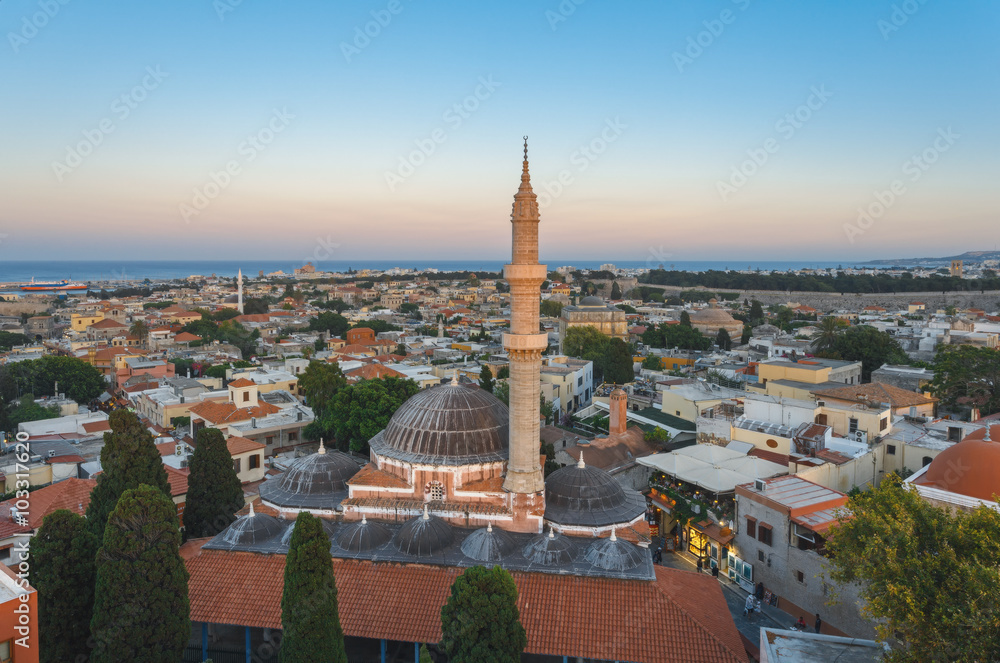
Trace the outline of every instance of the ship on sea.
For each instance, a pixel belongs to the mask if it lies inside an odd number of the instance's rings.
[[[87,290],[87,285],[80,282],[71,282],[65,279],[60,281],[43,283],[37,282],[32,278],[30,282],[20,287],[21,291],[57,291],[80,290]]]

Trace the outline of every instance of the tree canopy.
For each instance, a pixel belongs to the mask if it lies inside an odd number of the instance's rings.
[[[385,428],[389,420],[402,403],[419,391],[419,386],[413,380],[390,376],[382,379],[364,380],[340,390],[335,396],[332,405],[324,415],[324,426],[328,424],[334,430],[338,447],[345,451],[348,449],[367,454],[368,440]]]
[[[866,325],[852,326],[836,336],[831,350],[817,354],[817,356],[852,361],[862,361],[862,382],[869,382],[873,371],[885,364],[905,364],[910,360],[898,342],[888,333]]]
[[[520,621],[517,603],[518,591],[511,574],[497,566],[490,569],[480,566],[474,566],[465,570],[453,583],[450,596],[441,610],[442,635],[441,644],[451,663],[519,663],[521,654],[527,643],[526,632]]]
[[[75,660],[89,651],[88,644],[93,607],[95,579],[95,558],[99,545],[99,538],[89,528],[84,518],[66,509],[59,509],[46,516],[36,535],[31,541],[31,565],[30,581],[38,593],[38,632],[41,663],[62,663]]]
[[[656,326],[650,325],[642,335],[643,344],[655,348],[674,348],[692,350],[708,350],[712,345],[712,339],[703,335],[700,331],[692,327],[679,324],[672,324],[662,323]]]
[[[325,331],[336,337],[342,337],[350,326],[349,320],[338,313],[330,311],[325,311],[309,321],[308,329],[312,331]]]
[[[482,367],[480,374],[479,387],[492,394],[494,385],[494,379],[490,366],[486,365]]]
[[[590,326],[576,326],[567,328],[563,343],[563,351],[566,355],[592,361],[595,379],[620,384],[634,381],[634,374],[631,347],[620,339],[613,339]]]
[[[18,394],[33,394],[38,397],[55,395],[57,386],[59,393],[64,393],[74,401],[85,404],[97,397],[106,389],[107,384],[99,369],[78,358],[54,355],[47,355],[38,359],[12,363],[0,366],[0,381],[9,382]]]
[[[1000,351],[989,348],[964,345],[944,345],[939,348],[933,363],[934,377],[929,387],[935,396],[941,399],[941,403],[951,409],[978,408],[983,416],[1000,411]]]
[[[228,450],[226,441],[221,430],[206,427],[197,432],[195,449],[190,461],[190,470],[183,522],[188,536],[194,538],[213,536],[223,530],[235,520],[237,511],[245,504],[242,486],[234,468],[233,459]]]
[[[109,416],[110,431],[104,434],[104,445],[101,451],[102,472],[97,476],[97,484],[93,490],[86,512],[87,521],[98,536],[103,536],[108,517],[125,491],[136,488],[142,484],[147,484],[160,490],[168,500],[172,497],[164,466],[151,434],[136,415],[126,410],[117,410]]]
[[[32,339],[24,334],[8,332],[9,331],[0,331],[0,351],[8,351],[13,347],[32,343]]]
[[[130,661],[173,663],[180,660],[191,636],[188,593],[188,572],[179,554],[180,534],[175,505],[162,491],[148,484],[124,492],[108,519],[102,545],[96,557],[96,582],[93,618],[90,626],[95,644],[90,660],[95,663],[116,663]]]
[[[832,529],[826,545],[831,555],[831,578],[839,582],[861,582],[862,615],[875,620],[881,638],[900,642],[891,655],[891,661],[903,662],[935,660],[968,662],[993,661],[1000,659],[1000,583],[1000,513],[983,505],[971,512],[961,511],[951,512],[928,503],[892,473],[875,489],[850,496],[847,509],[851,515]]]
[[[307,512],[300,512],[296,519],[285,562],[284,585],[281,603],[282,613],[282,639],[279,660],[283,663],[301,663],[309,661],[328,663],[347,663],[343,632],[339,618],[337,591],[330,553],[330,542],[319,518]]]

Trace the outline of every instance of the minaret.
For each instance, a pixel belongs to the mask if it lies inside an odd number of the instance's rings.
[[[540,221],[536,195],[531,189],[527,152],[527,136],[525,136],[523,165],[520,186],[514,197],[511,217],[513,246],[511,263],[504,266],[504,277],[509,282],[511,297],[511,316],[510,333],[503,334],[503,344],[508,353],[510,378],[509,413],[509,460],[504,489],[511,493],[532,494],[545,490],[540,457],[540,435],[539,414],[541,353],[547,348],[547,334],[539,332],[540,287],[547,275],[546,266],[538,264],[538,225]]]
[[[243,293],[243,281],[242,272],[240,268],[238,271],[238,310],[241,315],[244,314]]]

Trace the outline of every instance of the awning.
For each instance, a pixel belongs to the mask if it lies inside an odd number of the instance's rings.
[[[667,453],[656,454],[636,459],[638,463],[658,470],[679,480],[696,485],[703,489],[713,493],[731,492],[738,485],[751,483],[757,479],[766,478],[789,473],[786,466],[743,454],[737,451],[710,444],[700,444]]]

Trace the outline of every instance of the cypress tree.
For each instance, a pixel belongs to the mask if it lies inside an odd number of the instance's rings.
[[[620,300],[622,297],[622,292],[620,287],[617,281],[615,281],[612,286],[610,294],[610,300]]]
[[[189,574],[179,554],[180,536],[175,504],[158,489],[147,484],[123,492],[108,520],[102,545],[96,557],[96,583],[93,618],[91,624],[94,646],[90,663],[123,663],[137,661],[149,663],[174,663],[180,661],[191,634],[189,614],[188,585]]]
[[[282,600],[282,625],[283,633],[279,660],[283,663],[347,663],[343,632],[339,620],[337,593],[330,552],[330,543],[319,518],[302,511],[296,519],[286,559]]]
[[[453,582],[450,596],[441,610],[442,632],[441,644],[451,663],[519,663],[521,654],[527,643],[525,630],[520,622],[517,604],[517,588],[510,574],[496,565],[491,570],[479,565],[468,569]]]
[[[681,312],[679,322],[680,326],[693,327],[691,322],[689,313],[686,310]]]
[[[146,484],[159,489],[169,500],[171,496],[169,485],[161,457],[155,446],[152,436],[136,415],[126,410],[117,410],[109,416],[111,431],[104,434],[105,444],[101,451],[102,472],[97,476],[97,484],[91,494],[91,499],[86,511],[86,518],[93,532],[99,537],[103,536],[110,513],[114,510],[120,496],[127,490]]]
[[[186,502],[183,520],[187,535],[193,538],[211,536],[219,533],[235,520],[237,512],[245,503],[242,487],[233,465],[233,460],[221,431],[213,428],[202,428],[197,434],[195,450],[191,458]]]
[[[46,516],[31,544],[31,583],[37,590],[40,652],[40,663],[64,663],[87,655],[94,596],[95,572],[95,557],[99,544],[98,538],[90,529],[84,518],[65,509],[60,509]]]
[[[433,660],[427,648],[426,644],[421,644],[419,651],[419,663],[433,663]]]
[[[719,348],[723,350],[730,350],[732,345],[731,337],[726,329],[720,327],[717,335],[716,342]]]
[[[482,367],[480,374],[479,386],[484,390],[492,394],[494,385],[494,380],[492,372],[488,365]]]

